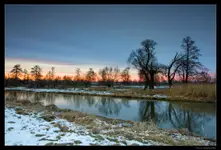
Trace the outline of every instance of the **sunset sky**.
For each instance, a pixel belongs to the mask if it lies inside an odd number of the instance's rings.
[[[90,67],[97,71],[106,66],[118,66],[121,70],[128,66],[127,60],[131,51],[140,48],[140,42],[146,39],[151,39],[157,42],[156,50],[156,54],[159,63],[168,64],[174,56],[176,52],[183,52],[180,46],[183,38],[190,35],[200,50],[202,55],[199,60],[209,69],[211,73],[216,73],[216,5],[121,5],[5,5],[5,72],[9,72],[15,64],[20,64],[23,69],[26,68],[29,72],[32,66],[37,64],[42,67],[45,74],[54,65],[57,75],[74,75],[74,70],[79,67],[85,73]],[[135,69],[131,69],[134,80],[137,74]]]

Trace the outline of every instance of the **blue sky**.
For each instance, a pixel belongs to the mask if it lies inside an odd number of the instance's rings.
[[[10,59],[15,59],[22,65],[23,60],[39,60],[45,63],[53,62],[60,63],[64,63],[74,65],[82,65],[89,66],[94,68],[107,65],[116,66],[123,68],[127,66],[127,59],[131,51],[140,48],[141,41],[145,39],[152,39],[158,43],[156,47],[156,55],[160,63],[168,64],[174,56],[176,52],[183,52],[180,46],[183,38],[187,36],[191,36],[203,55],[199,60],[212,72],[216,72],[216,5],[5,5],[5,56],[9,63]],[[6,68],[11,66],[6,64]]]

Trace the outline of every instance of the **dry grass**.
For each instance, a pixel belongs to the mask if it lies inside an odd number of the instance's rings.
[[[71,122],[74,122],[86,125],[89,125],[93,123],[94,119],[94,117],[90,117],[89,115],[79,112],[62,112],[60,115],[60,117],[67,120]]]
[[[203,98],[213,100],[217,99],[216,98],[216,84],[186,84],[188,85],[177,86],[171,89],[170,92],[171,96],[176,95],[182,96],[183,95],[184,97],[193,98]]]
[[[22,105],[30,105],[31,103],[31,101],[27,100],[17,100],[14,102]]]
[[[184,84],[182,85],[178,85],[170,89],[164,89],[144,90],[133,88],[129,89],[125,91],[114,91],[114,94],[121,96],[126,96],[141,97],[146,95],[150,95],[160,94],[170,96],[173,100],[177,99],[188,100],[193,100],[198,101],[196,100],[203,101],[215,101],[216,99],[216,84]]]
[[[167,145],[173,146],[178,145],[176,141],[172,138],[168,136],[164,136],[156,135],[152,134],[151,136],[147,136],[143,139],[148,140],[157,141],[157,142],[166,144]]]
[[[191,146],[189,145],[194,146],[199,146],[203,144],[197,141],[192,138],[188,138],[190,139],[184,140],[179,141],[177,145],[182,146]]]
[[[137,122],[137,124],[136,122],[132,128],[132,130],[138,131],[142,131],[146,130],[147,126],[146,128],[146,123],[144,122]]]

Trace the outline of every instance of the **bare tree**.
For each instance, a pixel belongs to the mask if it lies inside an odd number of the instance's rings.
[[[80,68],[77,68],[75,72],[76,74],[74,78],[75,81],[80,81],[81,80],[81,76],[80,75],[81,71]]]
[[[42,68],[41,70],[40,66],[36,65],[32,68],[31,69],[31,73],[35,81],[37,87],[39,87],[40,83],[40,81],[42,76],[41,72],[42,74]]]
[[[89,68],[89,70],[86,74],[86,80],[90,82],[94,82],[96,80],[96,76],[97,76],[93,69],[94,68]]]
[[[42,74],[42,68],[41,70],[40,66],[36,65],[32,68],[31,69],[31,73],[35,81],[40,80],[42,76],[41,72]]]
[[[199,70],[202,66],[202,65],[199,61],[199,56],[201,56],[200,51],[201,50],[196,47],[198,46],[195,46],[195,41],[192,40],[190,36],[187,36],[187,37],[183,39],[181,47],[183,48],[185,53],[185,57],[181,60],[181,69],[178,71],[182,72],[183,76],[183,81],[186,83],[188,83],[188,80],[190,76],[193,76],[197,74],[198,68]]]
[[[48,83],[48,87],[52,85],[52,83],[55,88],[54,80],[55,78],[55,69],[53,66],[50,71],[49,70],[45,77],[45,79],[46,79]]]
[[[47,71],[49,72],[45,75],[45,79],[47,80],[51,80],[51,76],[52,72],[51,71]]]
[[[121,74],[121,78],[124,84],[125,83],[129,83],[130,79],[130,74],[129,73],[130,67],[126,67],[122,72]]]
[[[145,78],[145,85],[144,89],[146,89],[149,84],[149,89],[154,89],[154,83],[155,75],[163,70],[161,70],[161,66],[162,65],[158,64],[157,59],[155,56],[155,47],[157,44],[155,41],[147,39],[142,42],[141,41],[142,48],[135,50],[137,51],[132,51],[128,59],[128,62],[132,64]]]
[[[53,72],[49,71],[48,72],[45,76],[44,81],[45,79],[49,88],[50,86],[50,85],[52,78],[51,80],[52,73]]]
[[[145,82],[145,77],[143,72],[142,74],[142,70],[138,70],[139,83],[140,82]]]
[[[24,69],[23,73],[24,75],[23,76],[24,80],[28,80],[29,79],[29,75],[27,69]]]
[[[180,63],[180,59],[181,61],[184,57],[184,55],[176,53],[176,54],[172,60],[169,65],[165,65],[164,68],[164,73],[163,73],[167,78],[168,83],[169,87],[170,89],[173,83],[173,81],[177,71],[182,64]],[[172,70],[173,68],[173,72]]]
[[[23,79],[26,85],[29,81],[29,75],[27,69],[24,69],[23,73],[24,75],[23,76],[24,78]]]
[[[206,68],[203,68],[201,72],[195,76],[195,80],[198,82],[208,83],[212,81],[212,77],[210,75],[208,71],[210,70]]]
[[[104,68],[99,71],[99,75],[101,76],[101,82],[102,82],[108,86],[109,87],[113,87],[114,82],[117,82],[119,78],[120,74],[120,69],[117,67],[114,68],[110,67],[106,67]]]
[[[117,67],[115,67],[113,73],[113,78],[112,78],[114,83],[117,82],[118,82],[120,75],[120,69]]]
[[[14,79],[18,80],[20,75],[23,73],[21,72],[23,72],[21,67],[20,64],[16,64],[11,71],[11,74]]]
[[[51,70],[51,80],[53,81],[55,77],[55,67],[52,67]]]

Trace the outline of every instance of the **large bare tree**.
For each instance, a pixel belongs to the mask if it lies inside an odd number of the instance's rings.
[[[184,53],[185,57],[181,60],[181,64],[182,64],[179,70],[179,73],[182,74],[183,80],[184,83],[188,83],[189,76],[190,77],[196,75],[198,73],[198,69],[201,69],[202,65],[199,61],[199,56],[201,56],[200,51],[195,44],[195,43],[190,36],[188,36],[183,39],[181,47],[184,49]]]
[[[173,83],[173,81],[175,77],[176,73],[181,66],[182,65],[180,61],[181,60],[184,58],[184,55],[176,53],[176,54],[172,60],[169,65],[164,65],[163,67],[164,69],[163,74],[166,76],[168,83],[170,89]]]
[[[154,85],[155,81],[154,82],[155,76],[155,75],[162,71],[161,69],[162,69],[160,64],[158,64],[157,59],[155,55],[155,46],[158,44],[154,41],[149,39],[147,39],[142,42],[141,41],[142,48],[132,51],[128,59],[128,62],[132,64],[145,78],[145,85],[144,89],[146,89],[149,84],[149,89],[154,89]]]

